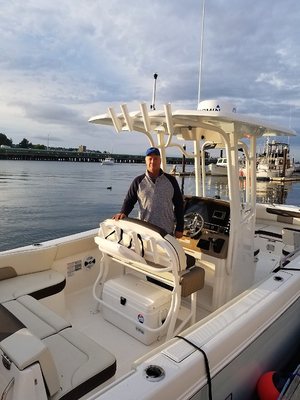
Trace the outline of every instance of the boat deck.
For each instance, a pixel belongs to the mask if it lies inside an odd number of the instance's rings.
[[[93,297],[92,292],[92,286],[66,296],[67,315],[66,316],[73,326],[115,355],[117,362],[117,370],[115,379],[129,372],[133,363],[138,359],[164,343],[164,338],[149,345],[144,344],[104,319],[101,310],[97,311],[97,303]],[[199,305],[197,308],[197,321],[210,314]]]
[[[104,319],[101,311],[101,307],[93,297],[93,290],[92,285],[88,287],[66,295],[67,318],[73,326],[97,342],[109,351],[115,355],[118,361],[115,379],[128,372],[135,361],[146,354],[164,343],[164,337],[150,345],[146,345]],[[282,226],[280,223],[270,225],[270,221],[260,220],[256,227],[256,239],[255,243],[259,251],[256,256],[256,264],[255,283],[268,276],[278,264],[282,256],[282,249],[283,245],[281,236]],[[196,318],[199,321],[211,313],[203,306],[203,296],[210,295],[210,287],[205,286],[201,291],[201,296],[198,296]],[[181,311],[183,314],[185,307],[185,303],[189,301],[184,299]]]
[[[67,295],[66,298],[67,314],[66,316],[73,326],[115,355],[117,360],[117,371],[114,380],[129,372],[134,362],[152,350],[163,344],[165,337],[149,345],[146,345],[104,319],[101,310],[101,305],[99,311],[97,303],[93,296],[92,292],[93,288],[91,286]],[[256,276],[256,282],[267,276],[278,265],[279,257],[275,255],[272,257],[264,257],[261,250],[260,258],[257,263]],[[201,306],[201,296],[197,303],[196,319],[199,321],[211,313]],[[207,289],[204,288],[203,292],[204,296]],[[184,308],[180,311],[184,314]]]
[[[92,287],[88,287],[78,292],[73,293],[67,296],[66,302],[68,311],[68,318],[72,325],[108,350],[115,355],[118,361],[116,377],[128,372],[133,361],[145,354],[146,351],[149,351],[158,346],[159,342],[151,345],[147,346],[121,330],[112,324],[104,320],[102,313],[97,310],[97,305],[92,295]]]

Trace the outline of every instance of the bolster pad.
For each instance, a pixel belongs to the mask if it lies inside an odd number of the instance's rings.
[[[53,356],[61,381],[61,390],[59,397],[72,399],[76,399],[85,394],[86,392],[91,390],[113,376],[116,370],[116,359],[111,353],[80,332],[73,328],[67,328],[58,334],[45,338],[44,342],[50,350]]]
[[[23,370],[31,365],[39,362],[42,373],[51,396],[55,394],[60,388],[59,380],[56,368],[52,356],[44,343],[32,334],[24,327],[0,342],[0,348],[16,366],[19,370]]]
[[[193,267],[181,276],[180,281],[181,289],[182,289],[181,293],[182,297],[186,297],[195,292],[203,288],[205,279],[204,280],[205,274],[205,270],[201,267]]]

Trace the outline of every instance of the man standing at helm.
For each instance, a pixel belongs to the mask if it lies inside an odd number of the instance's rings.
[[[183,237],[184,216],[182,195],[177,181],[175,177],[162,171],[160,167],[161,161],[160,153],[158,148],[152,147],[147,150],[145,159],[146,163],[146,172],[134,179],[129,189],[122,206],[120,213],[113,216],[115,220],[123,219],[129,215],[138,201],[139,205],[139,218],[144,221],[151,223],[163,229],[168,233],[173,235],[177,238]]]

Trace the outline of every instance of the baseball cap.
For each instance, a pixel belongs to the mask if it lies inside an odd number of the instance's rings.
[[[154,147],[149,147],[151,148],[148,148],[145,155],[148,156],[154,154],[152,155],[156,155],[160,156],[160,153],[158,148]]]

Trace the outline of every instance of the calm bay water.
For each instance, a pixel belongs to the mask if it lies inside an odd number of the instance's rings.
[[[96,163],[45,162],[40,161],[8,161],[0,160],[0,251],[51,239],[99,227],[99,222],[119,211],[124,197],[133,178],[139,174],[143,173],[145,168],[144,164],[116,164],[112,166],[102,166]],[[300,205],[300,182],[289,182],[282,185],[269,182],[258,182],[257,196],[259,201]],[[227,177],[206,177],[206,195],[211,196],[217,195],[224,199],[228,198]],[[193,178],[184,178],[184,189],[187,194],[194,193],[194,187]],[[181,187],[181,178],[178,178]]]

